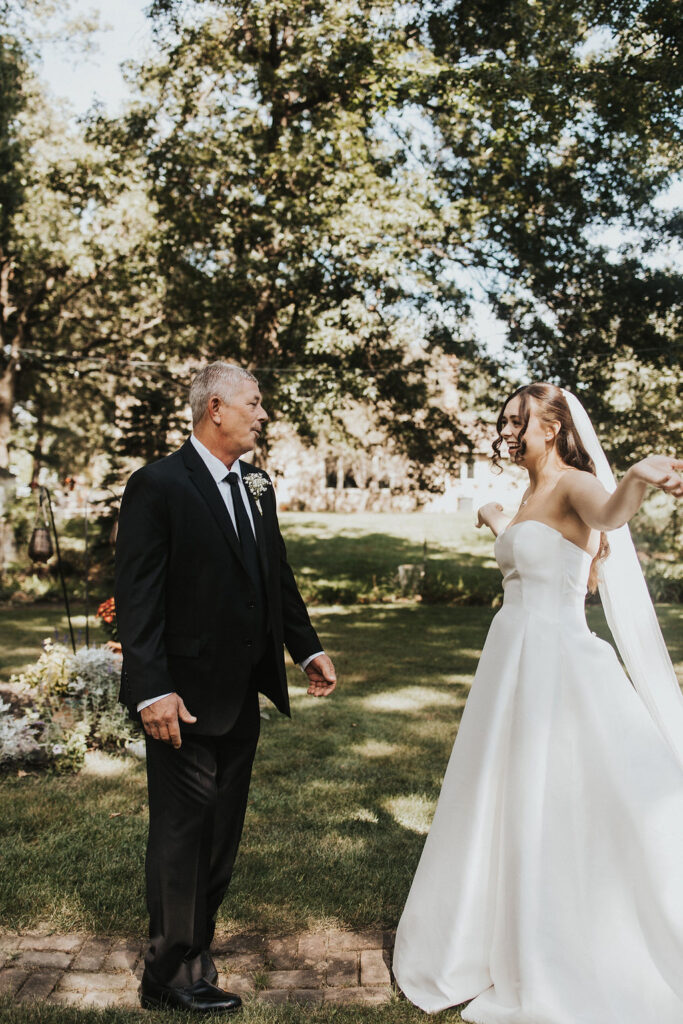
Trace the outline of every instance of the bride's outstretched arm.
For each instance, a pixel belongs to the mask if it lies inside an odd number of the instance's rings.
[[[683,497],[683,480],[680,475],[683,470],[683,461],[663,455],[651,455],[629,468],[611,495],[593,475],[584,472],[564,474],[563,482],[569,503],[587,525],[594,529],[604,531],[614,530],[628,522],[641,505],[648,486],[654,486],[676,497]]]
[[[495,502],[490,502],[480,507],[477,514],[476,529],[484,525],[489,527],[495,536],[504,530],[508,524],[509,518],[503,512],[503,506]]]

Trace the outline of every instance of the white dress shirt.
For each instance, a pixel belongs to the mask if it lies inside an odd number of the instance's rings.
[[[251,507],[242,476],[240,463],[237,459],[228,470],[227,466],[192,434],[190,440],[196,450],[202,459],[214,480],[219,490],[230,515],[235,531],[239,535],[234,508],[231,485],[225,479],[229,471],[237,475],[244,506],[255,536],[255,531]]]
[[[190,441],[203,461],[217,485],[230,516],[237,535],[239,536],[233,502],[231,486],[225,478],[229,472],[234,472],[238,477],[244,506],[255,535],[255,528],[250,504],[241,472],[239,460],[235,461],[229,468],[192,434]],[[138,703],[137,712],[171,694],[167,693]],[[310,656],[299,664],[303,672],[309,663],[324,652],[320,651]]]

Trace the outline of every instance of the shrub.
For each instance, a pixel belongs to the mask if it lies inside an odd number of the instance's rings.
[[[492,582],[482,578],[479,574],[462,575],[456,580],[439,570],[433,569],[428,563],[419,591],[423,603],[432,605],[449,604],[468,606],[497,607],[501,600],[501,587],[499,578]]]
[[[34,716],[21,715],[17,717],[12,714],[11,705],[0,700],[0,767],[13,763],[20,763],[45,759],[37,736],[41,723],[37,723]]]
[[[66,646],[45,640],[39,660],[11,680],[24,685],[32,692],[33,706],[23,717],[3,718],[4,732],[0,733],[0,763],[5,765],[26,760],[45,763],[59,771],[77,770],[81,766],[88,747],[116,750],[124,749],[137,735],[137,730],[118,701],[120,670],[120,657],[106,647],[81,648],[74,655]]]
[[[646,568],[645,574],[649,590],[653,601],[664,603],[683,603],[683,568],[679,565],[672,564],[668,565],[658,562]]]

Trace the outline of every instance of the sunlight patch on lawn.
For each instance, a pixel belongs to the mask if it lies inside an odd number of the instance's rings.
[[[384,803],[385,808],[398,824],[405,828],[422,835],[426,835],[429,830],[436,806],[436,800],[431,800],[420,794],[414,794],[410,796],[400,796],[387,799]]]
[[[364,743],[351,745],[350,753],[354,755],[358,755],[365,758],[373,758],[396,757],[400,756],[405,752],[405,748],[398,744],[385,742],[380,740],[368,739]]]
[[[481,655],[481,648],[463,647],[457,644],[457,640],[454,640],[453,647],[454,656],[456,654],[459,659],[472,659],[476,666]]]
[[[387,691],[361,698],[360,702],[366,710],[393,711],[419,711],[431,706],[453,706],[453,695],[429,687],[411,686],[394,691]]]
[[[288,688],[290,698],[301,698],[307,696],[307,687],[305,686],[294,685],[290,684]]]
[[[114,756],[101,751],[92,750],[86,753],[82,774],[87,776],[110,777],[118,777],[128,774],[135,763],[133,759],[129,757]]]
[[[457,733],[457,728],[461,715],[458,713],[453,715],[452,726],[448,719],[442,718],[437,722],[433,716],[428,716],[422,719],[412,721],[410,725],[410,734],[412,742],[430,741],[437,737],[441,739],[445,737],[445,742],[452,738],[453,742]],[[464,701],[459,701],[454,705],[456,709],[464,706]]]
[[[379,819],[374,812],[366,808],[362,807],[348,815],[350,820],[370,823],[375,824],[379,824]]]
[[[364,850],[367,846],[367,839],[363,836],[344,836],[332,831],[317,840],[317,848],[319,852],[328,851],[338,857],[342,854],[355,854]]]
[[[464,690],[468,693],[470,691],[473,679],[473,675],[469,673],[458,673],[444,674],[446,673],[440,675],[441,680],[456,689]]]

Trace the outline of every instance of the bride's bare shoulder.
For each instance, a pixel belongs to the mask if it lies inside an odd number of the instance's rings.
[[[608,494],[604,487],[591,471],[568,466],[566,472],[563,473],[558,482],[558,496],[570,499],[583,496],[596,498]]]
[[[598,483],[596,476],[587,469],[581,469],[571,466],[566,466],[565,470],[560,478],[559,483],[566,488],[582,487],[586,484],[594,483]]]

